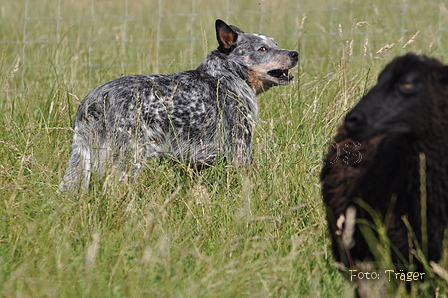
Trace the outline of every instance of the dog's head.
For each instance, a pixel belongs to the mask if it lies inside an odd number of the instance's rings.
[[[225,55],[228,60],[233,60],[237,63],[244,66],[247,72],[249,84],[257,94],[268,90],[271,86],[286,85],[295,77],[288,71],[298,63],[298,52],[279,48],[273,38],[260,34],[247,34],[235,26],[228,25],[221,20],[216,20],[216,29],[217,39],[219,44],[218,51]]]

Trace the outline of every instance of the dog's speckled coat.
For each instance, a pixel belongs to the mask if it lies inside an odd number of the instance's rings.
[[[73,139],[70,158],[61,188],[70,191],[87,190],[92,171],[104,175],[107,165],[117,165],[123,174],[127,174],[131,169],[132,175],[141,168],[146,159],[163,155],[197,165],[210,165],[218,158],[225,158],[229,161],[239,165],[248,164],[252,158],[252,149],[251,142],[253,126],[257,118],[258,108],[256,95],[276,85],[287,85],[294,77],[287,71],[296,65],[298,60],[298,52],[279,48],[272,38],[258,34],[246,34],[236,27],[227,25],[222,20],[216,20],[216,30],[219,48],[209,54],[197,69],[165,75],[134,75],[122,77],[106,83],[96,88],[82,100],[75,119]]]

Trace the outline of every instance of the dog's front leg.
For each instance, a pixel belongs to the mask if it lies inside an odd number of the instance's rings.
[[[238,132],[240,133],[235,134],[234,143],[232,162],[236,166],[246,166],[252,163],[253,158],[252,153],[251,135],[249,130],[241,128],[237,130],[246,130]]]

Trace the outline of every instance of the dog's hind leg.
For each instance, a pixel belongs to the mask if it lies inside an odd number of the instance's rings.
[[[92,160],[91,138],[89,135],[89,130],[82,124],[80,126],[75,127],[70,156],[63,181],[61,182],[60,189],[62,191],[66,191],[70,193],[77,193],[78,191],[85,192],[88,187],[91,174]]]

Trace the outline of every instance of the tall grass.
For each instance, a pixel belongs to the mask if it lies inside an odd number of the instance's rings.
[[[444,57],[448,47],[439,29],[448,27],[445,7],[437,2],[406,1],[407,7],[384,2],[372,8],[368,2],[362,1],[351,7],[346,2],[334,1],[333,5],[321,0],[305,3],[294,1],[175,1],[82,1],[70,2],[5,0],[0,5],[0,39],[2,43],[0,57],[0,195],[0,295],[4,297],[343,297],[352,295],[353,288],[334,267],[326,232],[325,212],[321,202],[319,180],[322,158],[334,130],[347,110],[372,86],[380,69],[395,55],[410,51]],[[213,23],[219,17],[249,32],[261,32],[275,37],[281,47],[300,51],[301,64],[294,72],[297,81],[288,87],[278,87],[260,96],[260,119],[254,138],[254,164],[248,170],[219,164],[196,175],[187,167],[164,160],[152,160],[137,184],[107,183],[111,186],[104,191],[102,181],[95,181],[88,194],[75,201],[56,192],[68,158],[73,118],[79,103],[92,87],[119,76],[140,73],[167,73],[192,68],[199,64],[206,53],[216,47]],[[445,296],[448,288],[442,281],[433,286]],[[441,267],[446,267],[446,252]],[[419,34],[408,44],[418,30]]]

